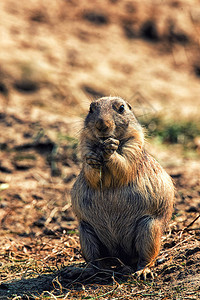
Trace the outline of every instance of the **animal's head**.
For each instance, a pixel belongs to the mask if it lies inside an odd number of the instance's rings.
[[[97,100],[93,101],[90,105],[89,111],[84,123],[84,128],[90,133],[91,137],[104,140],[110,137],[112,137],[120,140],[127,139],[138,134],[143,141],[143,132],[142,128],[135,117],[132,111],[131,105],[123,99],[119,97],[104,97]]]

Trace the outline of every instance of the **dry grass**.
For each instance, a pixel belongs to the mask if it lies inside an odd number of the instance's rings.
[[[187,260],[188,246],[193,249],[194,255],[198,252],[198,244],[194,234],[185,235],[175,234],[168,235],[165,239],[165,243],[175,242],[175,246],[166,250],[162,251],[159,257],[158,264],[155,270],[158,274],[155,280],[145,282],[137,280],[134,276],[121,277],[117,274],[104,271],[103,280],[97,276],[86,280],[79,281],[79,277],[71,282],[67,279],[67,270],[74,269],[81,266],[83,273],[86,265],[80,262],[78,251],[79,246],[77,236],[63,236],[56,240],[49,238],[42,238],[37,241],[33,241],[17,243],[16,241],[7,241],[6,246],[1,255],[1,265],[0,272],[2,280],[2,287],[7,288],[11,292],[15,291],[20,299],[47,299],[129,299],[175,299],[176,296],[182,297],[182,293],[193,295],[193,299],[197,299],[198,289],[188,290],[187,279],[182,285],[181,281],[170,286],[163,285],[163,276],[167,277],[176,271],[182,274],[186,272],[189,259]],[[46,276],[46,285],[48,289],[41,292],[39,288],[44,276]],[[38,282],[38,289],[41,294],[37,296],[37,288],[32,286],[33,278]],[[186,254],[185,259],[180,254]],[[27,292],[27,285],[29,289]]]

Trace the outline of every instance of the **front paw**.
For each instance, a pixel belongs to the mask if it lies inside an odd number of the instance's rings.
[[[105,159],[108,159],[118,148],[119,144],[119,140],[112,138],[108,138],[108,139],[104,141],[103,146],[103,153],[104,151],[103,155]]]
[[[85,157],[86,163],[92,167],[93,168],[98,169],[102,166],[102,162],[101,160],[95,153],[92,152],[88,153]]]

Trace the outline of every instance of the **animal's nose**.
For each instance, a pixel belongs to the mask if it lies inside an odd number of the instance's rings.
[[[105,132],[109,130],[110,124],[110,122],[106,120],[100,118],[96,121],[96,125],[95,123],[97,129],[101,132]]]

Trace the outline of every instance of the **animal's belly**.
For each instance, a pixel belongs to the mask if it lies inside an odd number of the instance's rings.
[[[94,200],[93,204],[88,208],[85,214],[86,220],[93,228],[101,242],[109,248],[113,248],[118,245],[124,246],[128,244],[128,240],[133,239],[136,223],[138,218],[134,205],[131,205],[125,202],[124,200],[122,204],[121,201],[112,198],[112,202],[107,198],[104,199],[104,201],[98,201],[98,202]]]
[[[93,228],[100,241],[109,248],[112,248],[118,245],[125,247],[126,244],[128,248],[132,247],[130,245],[133,241],[136,224],[139,219],[148,213],[148,209],[147,205],[144,205],[143,200],[140,195],[134,192],[133,188],[127,188],[109,189],[102,191],[91,189],[84,189],[77,195],[82,195],[82,197],[77,196],[78,203],[75,205],[79,219],[89,223]]]

